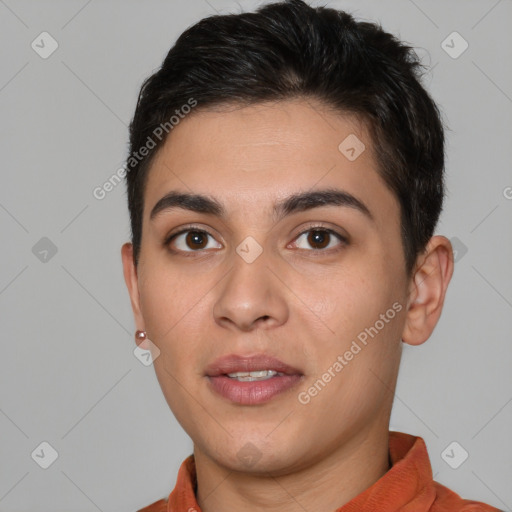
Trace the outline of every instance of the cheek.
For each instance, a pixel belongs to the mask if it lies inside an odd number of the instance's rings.
[[[391,319],[395,311],[390,307],[382,311],[392,311],[388,318],[389,322],[382,324],[375,319],[374,311],[380,311],[379,307],[361,312],[358,320],[348,319],[350,326],[340,326],[340,335],[336,343],[319,352],[317,347],[315,353],[318,358],[317,370],[303,391],[312,397],[311,402],[316,409],[329,411],[329,420],[332,425],[344,424],[349,428],[356,428],[365,417],[369,422],[382,412],[386,410],[393,395],[393,389],[401,354],[400,329],[402,318],[397,314]],[[336,435],[337,427],[332,427],[333,435]]]
[[[317,298],[320,310],[326,312],[322,319],[324,325],[328,325],[331,333],[314,343],[308,343],[308,355],[311,361],[315,361],[315,374],[321,375],[330,369],[340,376],[333,388],[340,387],[341,394],[347,393],[346,399],[355,403],[364,395],[364,388],[377,386],[383,388],[384,384],[378,384],[378,377],[387,382],[392,378],[400,357],[401,341],[405,309],[398,279],[391,281],[380,267],[376,266],[372,269],[363,267],[359,273],[331,276],[330,295],[322,301]],[[310,291],[309,296],[313,301],[313,295]]]
[[[209,290],[208,283],[200,279],[189,277],[186,273],[175,271],[155,262],[139,279],[140,301],[141,309],[148,334],[155,343],[165,343],[175,335],[188,321],[188,317],[197,315],[197,310],[204,308],[203,299]]]
[[[312,301],[316,301],[313,306],[331,331],[333,341],[343,344],[349,339],[355,338],[364,328],[372,325],[387,308],[391,306],[389,293],[386,288],[387,284],[379,281],[377,277],[368,273],[364,267],[355,272],[353,267],[349,272],[345,270],[329,275],[328,279],[324,279],[325,286],[320,294],[317,289],[312,287],[305,293]]]
[[[194,409],[194,401],[191,402],[189,393],[196,394],[197,390],[199,371],[197,356],[201,351],[200,340],[204,340],[204,325],[197,320],[211,317],[211,307],[206,300],[201,300],[209,288],[203,289],[199,282],[194,285],[187,285],[186,280],[175,275],[159,271],[154,267],[152,273],[145,276],[144,285],[140,288],[141,300],[141,309],[149,339],[157,346],[160,352],[154,363],[155,372],[166,401],[179,422],[186,430],[192,427],[186,423],[189,417],[196,417],[201,412]]]
[[[198,377],[198,354],[203,354],[206,346],[210,345],[208,338],[208,327],[212,322],[211,290],[215,283],[214,279],[207,279],[205,275],[194,276],[185,271],[176,271],[157,263],[147,266],[147,272],[141,276],[139,288],[141,309],[148,337],[159,348],[161,356],[155,362],[155,371],[165,371],[184,383]]]

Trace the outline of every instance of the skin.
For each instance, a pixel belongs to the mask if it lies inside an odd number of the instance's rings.
[[[137,329],[146,330],[153,351],[161,350],[153,363],[162,391],[174,415],[193,441],[198,481],[197,500],[203,512],[336,510],[373,484],[388,470],[388,427],[403,342],[416,346],[428,340],[440,316],[454,264],[451,244],[446,237],[435,235],[419,258],[412,276],[407,277],[401,240],[399,203],[377,173],[377,164],[365,126],[354,118],[334,112],[311,100],[291,100],[242,108],[194,112],[177,125],[157,155],[149,174],[144,199],[142,246],[137,269],[133,264],[131,243],[122,246],[123,267]],[[303,371],[301,385],[257,406],[235,404],[209,390],[204,368],[220,356],[233,353],[251,355],[265,352]],[[325,206],[290,215],[277,222],[270,213],[274,202],[293,193],[332,186],[349,192],[365,203],[374,216],[374,223],[353,207]],[[402,308],[307,405],[299,402],[298,395],[312,386],[349,348],[360,332],[373,325],[396,301]],[[148,215],[159,199],[171,190],[207,194],[226,204],[226,219],[179,209],[162,212],[152,222]],[[212,233],[199,248],[181,235],[165,248],[165,237],[188,223]],[[310,235],[310,223],[319,223],[348,237],[347,245],[330,235],[320,250]],[[355,161],[349,161],[337,147],[350,134],[355,134],[367,147]],[[264,251],[250,264],[235,249],[248,236],[252,236]],[[249,442],[258,462],[249,464],[237,455]]]

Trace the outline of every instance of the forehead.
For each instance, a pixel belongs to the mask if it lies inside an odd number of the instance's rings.
[[[365,125],[354,116],[343,115],[311,100],[289,100],[243,107],[232,106],[194,112],[176,125],[157,155],[147,178],[144,216],[148,217],[152,208],[165,193],[172,190],[218,197],[233,215],[242,213],[253,214],[262,210],[270,211],[267,206],[298,191],[332,188],[342,188],[383,214],[396,215],[397,202],[377,172],[377,164],[372,144]]]

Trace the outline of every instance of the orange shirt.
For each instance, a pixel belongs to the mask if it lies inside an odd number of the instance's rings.
[[[454,492],[433,480],[432,471],[425,443],[422,438],[399,432],[390,431],[389,440],[389,453],[392,465],[388,472],[367,489],[334,512],[500,512],[500,510],[480,502],[463,499]],[[179,470],[175,488],[166,500],[161,499],[137,512],[178,512],[201,511],[195,497],[196,477],[194,457],[190,455],[182,464]]]

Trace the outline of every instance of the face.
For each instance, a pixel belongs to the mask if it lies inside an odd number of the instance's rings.
[[[355,119],[323,108],[320,104],[296,100],[235,109],[195,112],[180,122],[161,149],[149,173],[144,197],[143,234],[138,269],[131,268],[128,248],[124,262],[126,276],[135,276],[129,285],[137,328],[146,330],[155,355],[154,366],[163,394],[177,419],[193,441],[196,452],[230,469],[256,472],[271,471],[278,475],[297,470],[336,451],[339,447],[387,427],[400,356],[402,331],[409,298],[401,236],[399,203],[378,174],[371,141],[362,124]],[[172,193],[202,195],[214,202],[189,201],[186,205],[164,197]],[[248,376],[226,376],[250,370],[274,370]],[[303,200],[287,201],[291,196],[303,194]]]

